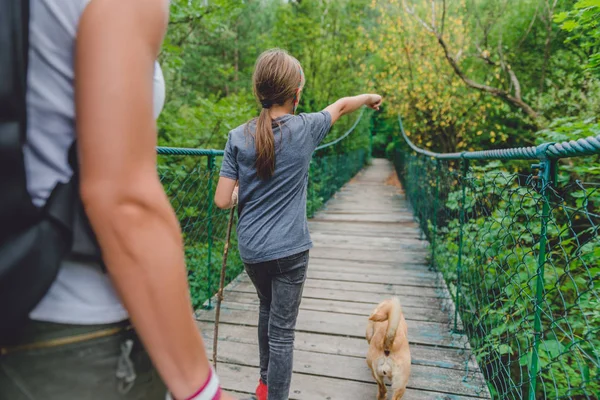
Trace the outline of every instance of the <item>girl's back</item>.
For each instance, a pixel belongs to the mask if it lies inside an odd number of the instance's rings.
[[[331,115],[326,111],[316,113],[295,115],[287,114],[273,120],[272,127],[275,146],[275,169],[271,178],[263,179],[258,176],[256,165],[257,156],[254,135],[257,122],[253,121],[230,131],[220,176],[239,181],[239,221],[237,230],[240,254],[243,260],[248,263],[256,263],[286,257],[310,249],[312,245],[307,225],[306,214],[306,193],[310,160],[315,149],[325,136],[331,127]]]

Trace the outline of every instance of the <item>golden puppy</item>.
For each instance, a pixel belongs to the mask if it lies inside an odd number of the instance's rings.
[[[369,346],[367,357],[367,363],[371,370],[374,378],[378,384],[378,400],[387,400],[387,389],[384,381],[386,377],[392,382],[393,400],[398,400],[402,398],[405,392],[410,373],[411,361],[407,335],[407,326],[400,303],[396,297],[379,304],[370,317],[367,327],[366,336]]]

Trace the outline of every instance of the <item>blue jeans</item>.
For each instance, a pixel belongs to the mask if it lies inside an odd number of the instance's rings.
[[[293,364],[293,352],[296,322],[301,301],[310,252],[306,251],[285,258],[256,264],[245,264],[245,269],[256,289],[260,302],[258,329],[258,338],[260,358],[260,370],[261,380],[268,385],[268,400],[287,400],[289,396]]]

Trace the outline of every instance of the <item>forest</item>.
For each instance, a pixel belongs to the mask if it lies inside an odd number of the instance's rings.
[[[530,146],[600,135],[600,0],[171,0],[169,28],[159,58],[165,77],[168,97],[158,122],[160,146],[223,150],[230,130],[258,115],[259,107],[252,94],[251,80],[255,60],[262,51],[275,47],[286,49],[301,62],[307,79],[298,112],[319,111],[338,98],[373,91],[384,96],[384,105],[379,113],[364,113],[354,132],[338,145],[327,148],[313,160],[308,202],[310,216],[367,161],[370,141],[373,156],[392,158],[403,148],[397,119],[401,118],[408,138],[421,148],[438,152],[460,152]],[[432,262],[438,265],[453,293],[464,290],[465,306],[477,302],[486,312],[461,314],[465,323],[471,324],[472,344],[494,398],[526,398],[529,388],[527,377],[533,355],[526,325],[532,323],[530,300],[537,262],[534,256],[540,236],[538,191],[532,184],[531,163],[518,161],[472,164],[469,184],[460,197],[460,165],[410,161],[424,173],[413,194],[424,201],[415,211],[426,209],[419,222],[431,243],[434,234],[439,246]],[[541,398],[592,398],[600,392],[600,280],[598,231],[600,223],[600,161],[598,156],[561,159],[551,212],[554,217],[548,229],[550,266],[545,282],[546,309],[542,323],[551,326],[540,351]],[[183,159],[161,155],[158,169],[183,226],[194,306],[199,307],[215,292],[227,214],[214,210],[210,196],[218,175],[219,158]],[[457,287],[455,269],[459,239],[464,233],[466,244],[461,247],[467,281]],[[324,141],[330,143],[352,127],[358,116],[345,116]],[[228,280],[233,279],[242,268],[236,252],[232,252]],[[433,197],[433,189],[444,202],[439,208],[425,201]],[[439,167],[447,168],[440,179],[430,173]],[[396,169],[406,171],[409,158]],[[457,210],[468,205],[462,217]]]
[[[258,109],[251,92],[251,78],[254,62],[261,51],[274,47],[284,48],[301,61],[306,73],[307,82],[299,112],[318,111],[340,97],[371,91],[382,93],[386,102],[384,112],[376,117],[376,146],[380,152],[390,143],[399,113],[416,144],[438,151],[455,151],[528,145],[540,140],[587,136],[600,129],[596,118],[600,113],[600,5],[598,0],[385,0],[381,1],[353,0],[328,1],[320,0],[285,1],[281,0],[173,0],[171,6],[170,25],[159,59],[165,73],[168,94],[166,106],[159,121],[161,145],[222,149],[229,130],[255,116]]]

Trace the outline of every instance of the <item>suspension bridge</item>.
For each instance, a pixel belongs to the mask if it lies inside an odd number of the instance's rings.
[[[389,159],[371,159],[369,123],[362,114],[347,132],[317,150],[311,165],[308,199],[309,224],[315,247],[311,250],[308,276],[298,321],[291,399],[376,399],[376,387],[365,360],[367,345],[364,335],[368,316],[379,301],[398,295],[406,317],[413,364],[405,399],[597,399],[600,392],[600,249],[599,232],[600,183],[560,160],[567,157],[580,157],[574,161],[589,165],[599,162],[600,136],[528,148],[442,154],[425,151],[412,144],[399,123],[399,138]],[[212,295],[216,292],[227,214],[211,206],[221,151],[159,148],[159,173],[179,217],[184,234],[190,282],[199,327],[211,351],[214,316]],[[230,259],[219,332],[219,374],[226,390],[241,394],[252,393],[258,378],[258,350],[257,341],[258,299],[235,251]],[[350,135],[354,138],[352,147],[343,140]]]

